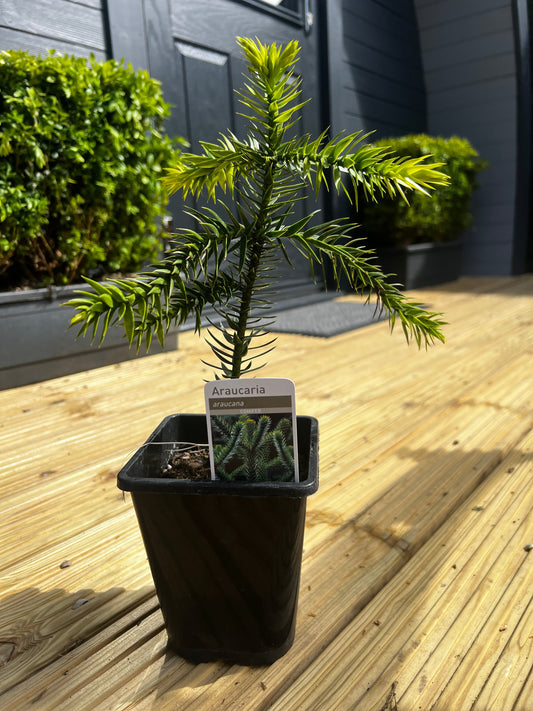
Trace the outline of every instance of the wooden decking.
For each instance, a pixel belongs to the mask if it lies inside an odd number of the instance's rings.
[[[152,710],[391,711],[531,711],[533,707],[533,552],[525,550],[533,540],[533,275],[509,279],[465,279],[449,286],[412,293],[448,318],[447,343],[422,352],[405,345],[400,332],[390,335],[385,322],[329,339],[282,335],[264,375],[291,377],[296,383],[298,412],[317,416],[320,424],[320,489],[309,501],[296,641],[289,654],[270,667],[247,668],[218,663],[192,665],[166,651],[164,629],[130,499],[115,488],[116,471],[167,413],[203,411],[202,381],[211,374],[199,359],[207,354],[205,344],[191,333],[182,334],[178,351],[0,393],[0,665],[0,707],[5,711],[86,711]]]

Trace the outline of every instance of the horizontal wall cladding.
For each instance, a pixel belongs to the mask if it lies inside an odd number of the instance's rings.
[[[501,78],[513,77],[516,65],[514,52],[505,52],[501,53],[494,53],[490,56],[472,60],[464,63],[459,67],[457,72],[451,71],[449,66],[445,66],[426,72],[426,80],[433,93],[463,85],[469,86],[475,83],[484,81],[491,82]]]
[[[511,0],[415,0],[426,89],[428,130],[432,134],[465,136],[491,165],[478,177],[480,186],[473,199],[474,226],[465,235],[463,271],[470,274],[507,274],[511,272],[514,232],[516,173],[517,93],[513,19]]]
[[[430,105],[433,113],[454,111],[458,113],[471,114],[477,116],[482,120],[489,119],[487,112],[499,104],[503,104],[504,114],[514,118],[516,111],[515,103],[516,99],[516,82],[512,75],[491,80],[485,80],[464,85],[460,81],[455,85],[439,91],[428,88],[428,109]]]
[[[413,14],[413,6],[411,0],[371,0],[367,3],[362,0],[343,0],[343,6],[345,11],[351,13],[365,21],[393,34],[400,32],[405,33],[412,39],[416,39],[416,27],[412,26]]]
[[[424,130],[426,114],[424,96],[415,90],[406,93],[412,97],[411,101],[404,96],[398,96],[396,91],[387,92],[386,82],[379,88],[375,88],[367,92],[363,87],[367,78],[370,83],[374,78],[363,70],[359,70],[356,77],[352,75],[348,67],[345,74],[350,77],[347,83],[343,88],[341,99],[340,113],[350,116],[357,116],[361,117],[360,129],[381,131],[378,124],[386,124],[386,132],[397,134]]]
[[[438,116],[434,117],[432,123],[433,130],[437,130],[444,135],[460,132],[471,139],[474,143],[482,141],[484,146],[500,136],[504,136],[513,141],[516,129],[516,121],[515,112],[508,111],[502,106],[502,102],[484,104],[484,110],[487,115],[483,117],[483,112],[472,110],[466,111],[460,115],[454,108],[439,112]]]
[[[382,52],[390,56],[403,59],[408,56],[413,61],[420,63],[420,58],[418,48],[418,35],[416,26],[413,22],[413,17],[406,14],[399,16],[396,11],[403,6],[405,10],[407,6],[404,2],[397,5],[389,4],[388,8],[372,0],[354,3],[350,0],[344,0],[343,5],[344,27],[344,38],[352,39],[364,46],[374,46],[374,37],[378,36],[384,41],[380,48]]]
[[[486,12],[505,7],[508,3],[497,0],[415,0],[415,4],[419,28],[424,34],[428,27],[433,27],[437,25],[455,22],[478,17]]]
[[[409,85],[401,83],[387,74],[381,74],[376,81],[375,65],[371,64],[367,67],[359,65],[355,71],[354,66],[348,62],[343,78],[343,87],[348,91],[357,92],[388,101],[397,105],[408,107],[424,107],[425,93],[420,85]]]
[[[352,92],[346,91],[344,96],[346,103],[342,112],[345,116],[357,116],[368,122],[371,130],[378,130],[378,124],[382,124],[386,132],[403,133],[413,131],[415,126],[423,127],[425,120],[425,112],[422,108],[417,111],[412,107],[396,104],[385,97],[381,99],[370,96],[364,96],[359,92]]]
[[[98,61],[105,61],[108,54],[104,51],[60,41],[55,39],[32,35],[22,32],[7,29],[0,27],[0,51],[9,50],[16,50],[25,51],[34,55],[45,55],[50,50],[54,50],[64,55],[72,55],[78,57],[88,57],[93,56]]]
[[[394,116],[389,123],[384,119],[369,118],[368,115],[359,113],[342,112],[340,118],[347,131],[360,131],[370,134],[367,140],[372,141],[380,139],[385,139],[401,135],[420,132],[424,130],[420,128],[413,128],[413,122],[411,121],[407,124],[401,125]]]
[[[388,82],[393,81],[397,87],[396,92],[400,95],[403,87],[419,89],[422,96],[423,92],[417,77],[422,69],[419,60],[412,56],[411,51],[402,59],[399,47],[394,53],[386,51],[386,46],[382,38],[375,41],[373,45],[368,45],[355,38],[344,37],[345,62],[355,73],[361,69],[371,72],[374,78],[373,91],[379,91],[382,79]]]
[[[455,66],[459,68],[474,61],[487,60],[495,54],[499,55],[508,53],[513,54],[514,46],[511,28],[507,28],[499,32],[495,32],[485,36],[478,35],[475,42],[466,40],[460,42],[450,39],[447,45],[438,48],[424,49],[424,64],[426,71],[430,72],[443,67]]]
[[[435,22],[435,19],[424,28],[419,18],[419,24],[423,32],[421,43],[428,52],[437,52],[443,47],[449,46],[451,39],[454,45],[472,44],[471,38],[477,34],[483,37],[496,33],[512,31],[512,20],[506,7],[498,7],[473,15],[461,16],[460,21],[452,20],[441,23]],[[453,27],[453,36],[450,38],[443,30],[448,26]]]
[[[343,31],[342,46],[342,61],[343,71],[339,115],[342,126],[349,130],[373,130],[376,136],[395,135],[420,131],[425,128],[425,96],[415,15],[412,0],[370,0],[356,3],[350,0],[342,2]]]
[[[55,49],[63,53],[79,56],[88,56],[92,53],[99,59],[106,59],[106,46],[102,5],[103,0],[28,0],[16,0],[16,2],[2,2],[2,12],[0,16],[0,50],[11,49],[22,49],[35,54],[44,53],[49,49]]]

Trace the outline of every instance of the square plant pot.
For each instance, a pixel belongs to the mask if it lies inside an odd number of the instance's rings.
[[[220,659],[247,665],[270,664],[288,651],[294,638],[305,522],[306,499],[318,489],[318,422],[312,417],[297,417],[298,450],[300,482],[263,482],[259,483],[179,480],[160,477],[169,443],[182,442],[207,443],[206,415],[182,414],[167,417],[119,473],[118,487],[131,493],[167,630],[169,647],[193,663]]]

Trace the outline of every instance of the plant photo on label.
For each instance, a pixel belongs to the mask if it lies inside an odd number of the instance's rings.
[[[272,416],[262,415],[258,417],[248,414],[237,416],[225,415],[214,417],[212,421],[215,433],[214,444],[215,467],[219,478],[228,481],[242,480],[247,481],[286,481],[294,478],[294,450],[292,442],[291,412],[284,417],[278,418],[274,424]]]

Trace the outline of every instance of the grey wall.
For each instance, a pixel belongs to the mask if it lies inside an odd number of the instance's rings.
[[[490,168],[479,176],[480,187],[473,200],[474,228],[466,234],[463,273],[476,275],[507,274],[512,272],[515,234],[515,204],[517,161],[517,87],[512,4],[510,0],[415,0],[426,86],[428,129],[429,133],[447,136],[455,134],[468,138],[481,155],[490,162]]]
[[[327,0],[329,69],[331,100],[331,124],[334,131],[376,130],[376,136],[389,136],[425,130],[426,124],[423,74],[413,0],[367,0],[363,2],[351,0]]]
[[[327,53],[324,64],[325,90],[324,104],[325,110],[324,125],[329,126],[332,136],[344,131],[349,133],[357,131],[374,132],[369,139],[426,131],[425,89],[413,0],[322,0],[323,17],[319,19],[325,23]],[[352,207],[345,196],[329,192],[327,205],[333,218],[354,216]]]
[[[24,50],[36,54],[45,54],[48,49],[55,49],[61,53],[88,57],[92,52],[98,60],[106,60],[106,44],[102,6],[103,0],[11,0],[0,0],[0,51],[10,49]]]

